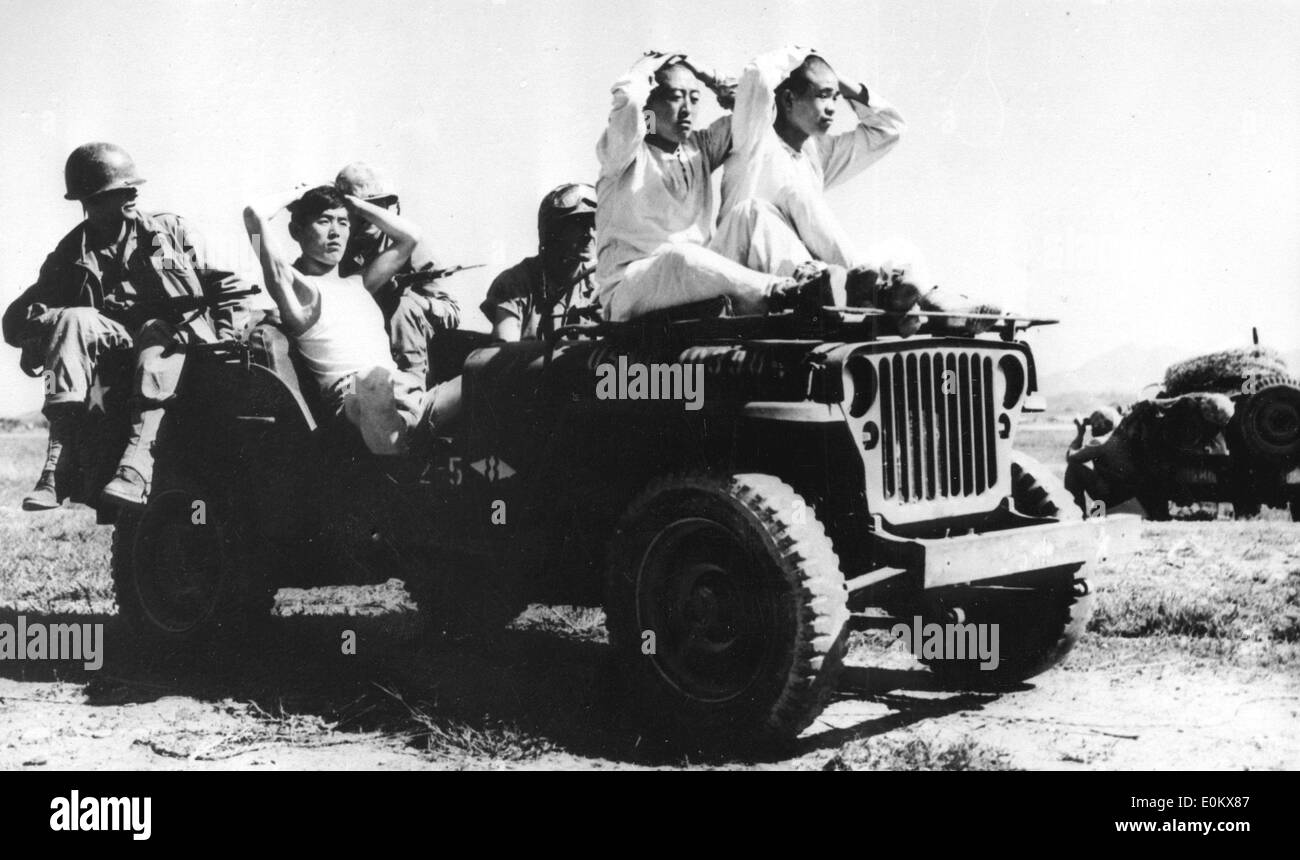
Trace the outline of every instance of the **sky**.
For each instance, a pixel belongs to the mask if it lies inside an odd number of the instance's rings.
[[[699,65],[736,73],[757,53],[789,43],[814,47],[845,77],[859,80],[898,108],[909,124],[897,149],[828,199],[862,247],[893,249],[919,260],[927,281],[1063,322],[1030,333],[1043,373],[1062,372],[1124,344],[1159,342],[1198,352],[1248,343],[1254,325],[1264,342],[1289,351],[1300,341],[1300,2],[1176,2],[724,0],[717,2],[458,0],[423,2],[195,0],[36,3],[0,0],[0,155],[10,219],[0,263],[0,299],[6,304],[34,280],[44,256],[82,218],[78,204],[63,200],[63,162],[79,143],[103,139],[125,146],[146,178],[140,208],[180,213],[206,233],[213,256],[259,280],[240,222],[242,207],[258,196],[303,182],[326,183],[349,160],[367,159],[394,175],[406,213],[421,225],[433,254],[445,263],[487,264],[448,281],[466,308],[475,308],[494,273],[536,249],[535,210],[543,193],[563,181],[595,181],[595,146],[608,114],[610,85],[645,49],[685,53]],[[0,415],[22,414],[40,406],[40,384],[17,370],[18,351],[0,347]],[[466,324],[486,326],[475,311]]]

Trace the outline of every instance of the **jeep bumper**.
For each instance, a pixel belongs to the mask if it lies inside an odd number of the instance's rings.
[[[915,538],[899,542],[891,549],[898,565],[912,575],[920,574],[923,588],[931,589],[974,582],[1056,567],[1101,562],[1134,552],[1138,549],[1141,518],[1135,515],[1123,514],[1079,521],[1050,523],[941,539]]]

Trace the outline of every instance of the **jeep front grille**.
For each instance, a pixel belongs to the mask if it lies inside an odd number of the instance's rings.
[[[897,504],[978,495],[998,481],[997,426],[995,415],[995,366],[991,356],[970,350],[913,350],[892,355],[872,356],[879,386],[882,497]]]

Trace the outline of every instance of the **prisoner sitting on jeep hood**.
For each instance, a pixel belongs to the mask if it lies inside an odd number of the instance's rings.
[[[878,97],[869,96],[866,86],[840,79],[821,56],[804,48],[788,47],[759,56],[748,65],[741,76],[733,119],[734,148],[724,167],[719,233],[732,233],[729,249],[750,266],[775,273],[791,273],[800,263],[815,260],[849,269],[866,262],[826,202],[823,190],[850,181],[895,148],[905,127],[898,111]],[[851,131],[831,135],[832,121],[841,98],[857,115],[858,123]]]
[[[390,353],[380,309],[370,294],[388,282],[407,261],[419,240],[418,229],[403,217],[350,195],[340,195],[333,186],[319,186],[302,193],[302,189],[277,194],[244,209],[245,226],[261,260],[264,276],[286,328],[319,386],[323,401],[336,418],[341,416],[357,428],[372,454],[405,454],[413,432],[449,420],[459,401],[460,378],[426,391],[423,381],[397,369]],[[357,274],[342,278],[337,270],[346,246],[354,211],[373,223],[393,242]],[[291,213],[290,232],[302,251],[292,264],[267,229],[267,223],[286,209]]]
[[[493,336],[507,342],[542,338],[560,326],[581,323],[580,311],[594,305],[596,285],[593,277],[595,250],[594,221],[596,209],[595,189],[585,184],[562,184],[543,197],[538,214],[538,254],[527,258],[501,272],[490,286],[480,309],[493,325]]]
[[[144,505],[154,473],[152,449],[166,404],[174,397],[189,343],[234,337],[234,301],[220,299],[243,288],[235,274],[210,266],[201,235],[181,217],[168,213],[145,214],[135,208],[141,179],[129,154],[115,144],[96,142],[77,147],[68,158],[65,171],[66,199],[80,201],[86,218],[59,242],[42,266],[36,283],[10,304],[2,320],[5,341],[22,349],[21,367],[30,375],[43,375],[46,386],[44,413],[49,421],[49,445],[38,483],[22,504],[27,511],[57,508],[68,493],[57,485],[66,444],[77,432],[90,401],[102,396],[95,371],[109,352],[135,350],[137,367],[131,410],[132,432],[115,477],[102,492],[105,499],[123,505]],[[206,295],[217,302],[209,317],[202,302]]]
[[[869,263],[837,218],[825,198],[824,189],[848,182],[894,149],[905,127],[897,109],[868,92],[866,85],[840,78],[822,56],[811,50],[791,46],[761,55],[747,66],[740,80],[733,117],[733,150],[725,164],[722,185],[723,199],[716,243],[727,256],[760,271],[786,275],[812,263],[862,273],[852,281],[866,292],[849,291],[848,304],[867,304],[891,312],[890,320],[904,336],[915,332],[922,320],[919,315],[902,316],[919,303],[920,310],[998,314],[996,307],[973,304],[963,296],[949,295],[935,287],[923,296],[903,270],[896,272],[879,260]],[[829,133],[841,99],[851,107],[859,120],[852,130],[836,134]],[[992,323],[959,318],[945,322],[953,328],[985,329]]]
[[[700,81],[714,89],[724,107],[730,104],[730,94],[713,75],[701,74],[681,55],[666,56],[651,51],[613,85],[614,105],[596,151],[600,165],[597,193],[602,203],[596,214],[599,291],[597,295],[607,320],[626,321],[650,312],[724,298],[738,315],[844,303],[836,300],[835,284],[817,272],[802,272],[796,277],[783,277],[756,271],[725,257],[709,244],[713,234],[712,174],[730,151],[731,116],[724,116],[705,129],[695,130]]]

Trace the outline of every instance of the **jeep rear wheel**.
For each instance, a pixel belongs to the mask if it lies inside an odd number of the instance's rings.
[[[814,513],[791,487],[771,476],[759,474],[721,476],[692,473],[657,479],[627,508],[612,542],[606,585],[607,625],[616,661],[630,687],[630,714],[644,731],[688,751],[716,750],[758,743],[788,741],[809,725],[823,709],[840,669],[847,636],[847,594],[835,551]]]
[[[120,614],[133,630],[156,644],[173,647],[192,645],[214,637],[246,631],[251,618],[269,614],[275,596],[250,566],[242,564],[230,525],[222,522],[219,512],[205,502],[203,494],[178,489],[154,494],[144,512],[121,512],[113,535],[112,570],[115,595]]]
[[[1083,634],[1092,615],[1093,596],[1085,577],[1088,565],[1071,565],[984,582],[979,585],[942,590],[926,596],[921,613],[925,623],[998,624],[997,665],[981,669],[981,659],[928,659],[917,654],[944,686],[965,689],[996,689],[1013,686],[1062,662]],[[1013,452],[1012,473],[1013,501],[1018,511],[1030,516],[1078,522],[1084,516],[1062,485],[1043,464],[1019,452]],[[987,628],[990,642],[992,627]]]

